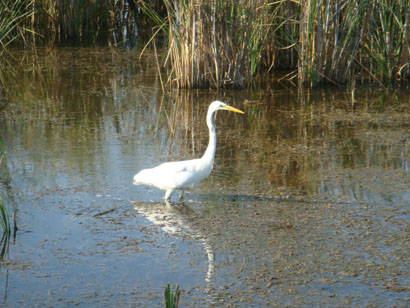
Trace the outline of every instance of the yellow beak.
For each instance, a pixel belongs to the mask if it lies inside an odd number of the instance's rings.
[[[224,106],[223,109],[238,113],[242,114],[246,114],[244,112],[240,110],[235,108],[228,105],[226,106]]]

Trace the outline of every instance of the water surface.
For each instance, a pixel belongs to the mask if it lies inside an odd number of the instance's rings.
[[[409,276],[410,133],[409,92],[405,90],[356,90],[354,94],[344,89],[299,92],[295,90],[243,91],[170,90],[163,92],[155,58],[148,52],[140,58],[136,51],[105,49],[63,48],[32,51],[13,51],[2,77],[8,102],[0,113],[0,133],[7,151],[10,182],[1,189],[8,189],[19,230],[0,266],[2,307],[43,306],[64,307],[75,305],[90,307],[115,306],[163,306],[163,289],[169,282],[182,288],[181,303],[183,307],[213,306],[220,307],[306,307],[405,306],[409,304]],[[193,158],[202,155],[207,145],[208,132],[204,121],[208,105],[213,99],[219,99],[245,111],[247,115],[219,112],[216,118],[218,141],[214,170],[210,177],[186,195],[185,204],[167,206],[163,201],[164,192],[154,188],[132,185],[132,176],[141,169],[154,166],[164,161]]]

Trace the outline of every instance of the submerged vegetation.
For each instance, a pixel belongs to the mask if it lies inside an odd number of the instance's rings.
[[[302,0],[298,1],[286,0],[219,1],[209,0],[186,1],[182,0],[127,0],[107,1],[87,0],[65,1],[37,0],[27,1],[23,0],[0,2],[0,43],[3,48],[20,37],[20,42],[84,43],[102,43],[112,46],[124,45],[135,48],[137,40],[151,42],[159,38],[169,49],[164,61],[168,74],[168,81],[180,87],[235,87],[240,88],[249,86],[258,76],[273,75],[275,79],[295,85],[314,87],[324,83],[343,85],[359,82],[375,82],[380,85],[409,79],[410,70],[410,3],[406,0],[373,0],[351,1]]]

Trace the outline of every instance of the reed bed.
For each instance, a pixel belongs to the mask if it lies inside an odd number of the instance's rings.
[[[223,87],[244,87],[256,72],[269,30],[270,10],[268,2],[263,0],[249,1],[244,0],[236,1],[171,1],[165,0],[164,3],[167,10],[166,24],[163,28],[168,31],[168,45],[169,53],[167,59],[170,64],[169,80],[175,81],[179,88],[206,87],[218,88]]]
[[[149,34],[152,39],[146,38],[151,42],[158,38],[157,34],[164,33],[159,38],[168,49],[165,65],[168,75],[168,83],[181,88],[243,88],[252,85],[258,76],[271,84],[278,80],[286,80],[295,85],[313,87],[326,83],[341,85],[353,85],[357,82],[375,82],[381,86],[394,82],[408,80],[410,76],[410,2],[406,0],[363,0],[359,1],[343,0],[175,0],[116,0],[112,1],[80,0],[67,1],[57,0],[5,0],[0,3],[0,18],[6,13],[9,17],[1,19],[0,32],[0,45],[6,46],[17,39],[51,42],[67,44],[82,42],[99,43],[114,46],[134,46],[144,33]]]
[[[346,83],[352,80],[357,73],[363,78],[371,79],[380,84],[387,81],[391,81],[398,77],[407,79],[409,75],[408,66],[410,58],[409,49],[409,30],[410,4],[407,0],[320,1],[312,1],[303,2],[300,21],[300,42],[297,46],[299,55],[298,72],[299,82],[314,86],[324,81],[335,83]]]
[[[106,44],[120,45],[136,34],[135,10],[130,7],[133,3],[129,1],[108,1],[86,0],[62,1],[64,0],[36,0],[37,13],[32,21],[32,25],[35,29],[39,29],[43,35],[47,40],[55,42],[75,42],[90,43],[103,42]],[[123,27],[128,34],[120,34],[116,31],[118,27]],[[117,17],[121,17],[119,21]],[[125,10],[127,14],[123,13]]]
[[[15,0],[2,0],[0,3],[0,53],[6,47],[13,42],[21,38],[24,40],[25,36],[24,35],[28,29],[24,27],[24,22],[34,14],[33,5],[35,1]]]
[[[290,1],[286,0],[272,1],[255,0],[251,1],[213,1],[209,0],[187,1],[175,1],[163,0],[167,14],[162,21],[155,15],[160,28],[166,31],[168,38],[168,55],[167,59],[169,80],[175,83],[179,87],[210,87],[214,88],[227,87],[248,87],[257,75],[266,75],[267,71],[285,70],[290,73],[284,76],[289,81],[296,79],[298,84],[313,87],[325,83],[341,85],[350,83],[357,80],[365,81],[374,81],[381,85],[399,79],[408,79],[410,58],[409,25],[410,3],[405,0],[386,0],[340,1],[312,0]]]

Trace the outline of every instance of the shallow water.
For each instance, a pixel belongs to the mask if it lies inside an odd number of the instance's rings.
[[[38,49],[36,53],[14,50],[3,74],[7,103],[0,113],[0,133],[7,151],[10,180],[8,189],[19,229],[0,267],[1,307],[32,306],[65,307],[75,305],[94,307],[111,306],[162,306],[164,288],[169,282],[182,288],[181,306],[254,307],[277,306],[302,307],[323,306],[340,307],[407,306],[410,300],[409,242],[410,166],[410,107],[408,90],[358,90],[354,93],[339,89],[316,91],[276,90],[268,91],[162,91],[154,57],[147,52],[140,60],[137,52],[108,49]],[[206,149],[208,134],[204,119],[208,105],[213,99],[220,99],[246,112],[246,116],[220,111],[216,118],[218,141],[214,170],[210,177],[186,195],[185,205],[166,205],[162,200],[164,192],[154,188],[132,185],[132,177],[138,171],[164,161],[197,157]]]

